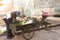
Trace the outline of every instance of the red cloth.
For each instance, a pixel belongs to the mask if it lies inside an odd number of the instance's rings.
[[[43,12],[42,16],[47,17],[50,15],[46,12]]]

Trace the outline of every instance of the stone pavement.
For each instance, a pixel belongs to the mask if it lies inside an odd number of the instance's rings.
[[[45,29],[38,31],[36,31],[34,37],[30,40],[60,40],[60,26],[56,26],[58,27],[53,27],[50,31],[46,31]],[[19,36],[15,36],[12,40],[25,40],[22,35],[17,35]],[[5,38],[7,37],[5,36],[0,36],[0,40],[9,40]]]
[[[56,26],[58,27],[53,27],[50,31],[46,31],[45,29],[38,31],[36,31],[34,37],[30,40],[60,40],[60,26]],[[59,18],[50,17],[46,19],[52,22],[60,23],[60,18]],[[25,40],[22,35],[17,35],[19,36],[15,36],[12,40]],[[7,37],[5,36],[0,36],[0,40],[9,40],[5,38]]]

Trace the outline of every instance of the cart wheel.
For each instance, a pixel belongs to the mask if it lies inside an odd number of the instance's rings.
[[[47,24],[49,25],[45,25],[45,30],[47,31],[51,30],[51,24]]]
[[[31,26],[29,27],[25,27],[23,33],[23,37],[27,40],[31,39],[34,35],[34,30]]]

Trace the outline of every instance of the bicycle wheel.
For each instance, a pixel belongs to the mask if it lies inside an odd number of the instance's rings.
[[[51,24],[47,24],[49,25],[45,25],[45,30],[47,31],[51,30]]]
[[[34,33],[34,29],[30,26],[29,27],[25,27],[23,33],[23,37],[27,40],[31,39],[33,37]]]

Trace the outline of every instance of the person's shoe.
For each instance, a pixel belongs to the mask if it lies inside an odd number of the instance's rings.
[[[7,37],[7,39],[12,39],[12,37]]]
[[[14,35],[12,36],[8,36],[7,39],[11,39],[15,36]]]

